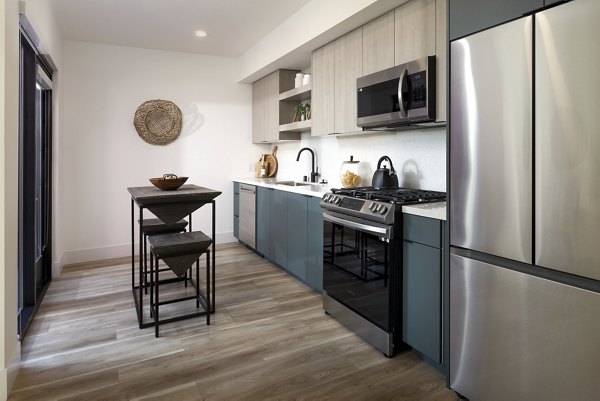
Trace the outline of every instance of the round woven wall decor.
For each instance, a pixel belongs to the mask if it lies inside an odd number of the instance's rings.
[[[165,145],[174,141],[180,134],[182,123],[182,114],[179,108],[173,102],[165,100],[152,100],[144,102],[135,112],[134,125],[140,137],[148,143],[156,145]]]

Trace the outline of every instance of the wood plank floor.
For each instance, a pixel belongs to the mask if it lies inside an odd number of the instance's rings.
[[[61,276],[52,283],[22,345],[22,366],[9,400],[74,400],[341,400],[457,400],[453,392],[446,388],[444,377],[410,351],[389,359],[323,313],[320,296],[239,244],[219,246],[217,253],[217,311],[208,327],[203,317],[161,326],[161,338],[155,339],[153,328],[139,330],[130,286],[130,261],[126,259],[65,267]]]

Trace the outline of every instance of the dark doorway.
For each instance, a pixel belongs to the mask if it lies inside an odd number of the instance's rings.
[[[52,183],[51,179],[52,121],[52,71],[44,62],[25,35],[21,34],[20,43],[20,119],[19,156],[19,271],[18,336],[22,339],[37,308],[40,304],[51,280],[52,257],[51,252],[51,193]]]

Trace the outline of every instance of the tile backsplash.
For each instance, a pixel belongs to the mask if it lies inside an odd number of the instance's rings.
[[[295,158],[302,147],[309,147],[315,151],[317,164],[320,175],[319,179],[326,179],[333,186],[340,187],[340,169],[343,161],[348,160],[352,156],[361,162],[359,171],[362,178],[361,185],[370,185],[372,177],[380,157],[386,155],[391,158],[399,179],[399,184],[404,187],[432,190],[446,191],[446,129],[440,128],[409,131],[387,132],[342,136],[312,137],[308,134],[302,134],[301,141],[279,143],[277,155],[279,163],[278,178],[301,180],[305,175],[310,177],[311,161],[310,153],[303,152],[298,163]]]

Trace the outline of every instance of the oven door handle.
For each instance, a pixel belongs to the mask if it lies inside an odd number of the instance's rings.
[[[382,227],[365,224],[341,218],[336,217],[324,212],[323,215],[323,219],[332,223],[372,234],[381,237],[388,239],[392,239],[392,226]]]

